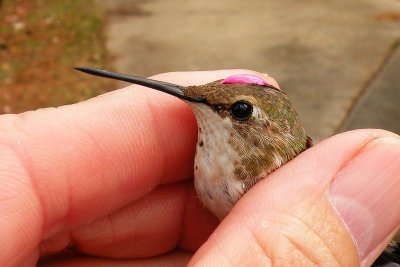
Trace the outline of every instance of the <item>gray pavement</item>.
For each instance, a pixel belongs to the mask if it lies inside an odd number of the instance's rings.
[[[354,108],[347,118],[344,122],[340,130],[347,130],[360,128],[371,127],[386,129],[400,134],[400,49],[397,48],[380,71],[378,75],[371,80],[371,84],[367,86],[368,90],[361,96],[360,100],[355,103]]]
[[[251,0],[247,1],[233,0],[207,1],[151,0],[97,0],[98,4],[107,10],[109,15],[109,26],[107,30],[107,46],[115,58],[115,68],[120,72],[146,76],[170,71],[224,69],[229,68],[245,68],[267,73],[276,78],[297,108],[311,137],[318,141],[340,131],[356,128],[383,128],[400,133],[400,49],[398,44],[400,39],[400,0],[307,0],[303,1],[289,0]]]

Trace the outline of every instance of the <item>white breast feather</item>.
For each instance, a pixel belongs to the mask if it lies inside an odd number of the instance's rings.
[[[232,128],[230,120],[227,118],[223,119],[216,113],[206,106],[201,104],[191,104],[197,120],[199,128],[198,141],[196,150],[195,165],[195,187],[199,197],[205,206],[219,218],[224,218],[244,192],[244,184],[234,176],[234,166],[232,160],[234,151],[232,150],[232,146],[228,143],[230,132]]]

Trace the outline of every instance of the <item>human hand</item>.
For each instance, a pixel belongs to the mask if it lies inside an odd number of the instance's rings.
[[[197,131],[194,117],[185,103],[169,95],[137,86],[131,86],[79,104],[53,109],[45,109],[18,115],[4,115],[0,117],[0,234],[2,238],[0,266],[26,266],[35,265],[40,255],[52,254],[72,246],[72,250],[81,253],[72,257],[55,257],[43,264],[48,266],[139,265],[183,265],[191,258],[191,263],[215,266],[226,265],[307,264],[356,266],[359,262],[358,251],[367,266],[383,249],[400,222],[398,194],[400,190],[400,148],[398,136],[384,131],[372,130],[355,131],[335,136],[308,150],[263,180],[247,193],[216,230],[217,220],[198,203],[191,181],[193,174],[193,160]],[[153,78],[184,85],[202,84],[244,71],[225,71],[163,74]],[[349,232],[334,209],[345,219]]]

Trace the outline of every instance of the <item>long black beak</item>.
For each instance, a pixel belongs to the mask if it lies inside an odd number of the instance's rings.
[[[186,100],[192,102],[203,102],[206,100],[202,98],[191,98],[184,95],[185,87],[165,82],[150,79],[134,76],[113,72],[101,69],[86,67],[77,67],[76,70],[81,71],[88,74],[108,78],[118,80],[140,85],[158,90],[177,97],[181,99]]]

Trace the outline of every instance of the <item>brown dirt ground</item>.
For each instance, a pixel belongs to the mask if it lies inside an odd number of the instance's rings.
[[[77,102],[94,96],[115,88],[115,82],[103,79],[94,79],[72,70],[77,66],[86,66],[109,67],[110,58],[105,49],[103,32],[104,28],[104,17],[100,11],[95,9],[92,0],[75,1],[65,0],[52,1],[38,0],[0,0],[0,113],[16,113],[48,106],[57,106]]]

